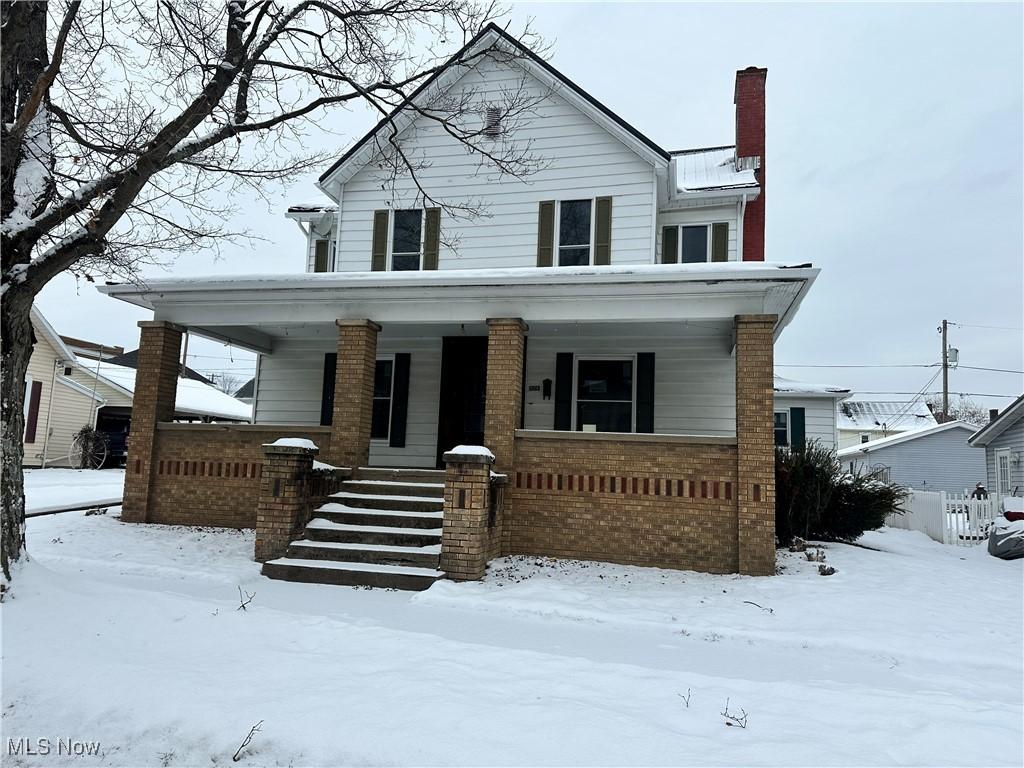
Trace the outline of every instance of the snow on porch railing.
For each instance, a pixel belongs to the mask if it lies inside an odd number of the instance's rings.
[[[1001,505],[998,496],[983,500],[971,499],[966,493],[960,494],[911,490],[904,506],[905,514],[888,516],[886,523],[891,527],[922,532],[938,543],[959,546],[971,546],[987,540],[989,526],[1000,514]]]

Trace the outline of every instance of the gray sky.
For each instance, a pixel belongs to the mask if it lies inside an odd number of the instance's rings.
[[[1024,292],[1024,103],[1021,4],[884,5],[676,4],[530,4],[513,7],[513,32],[528,16],[552,48],[552,64],[668,150],[732,143],[734,70],[750,65],[767,66],[767,259],[815,263],[823,272],[775,351],[779,374],[807,381],[838,384],[869,393],[920,391],[935,371],[924,368],[796,368],[788,365],[927,365],[940,359],[938,324],[944,318],[960,323],[949,332],[963,366],[1024,370],[1021,309]],[[226,248],[220,262],[200,255],[180,259],[169,271],[180,275],[303,271],[305,256],[301,234],[283,215],[286,203],[321,199],[310,179],[272,191],[272,209],[257,201],[230,223],[230,228],[248,230],[268,242]],[[65,276],[51,283],[38,300],[43,312],[60,333],[135,348],[142,311],[98,294],[92,285]],[[951,391],[1007,395],[975,398],[989,407],[1001,407],[1024,389],[1022,375],[963,369],[951,373]],[[189,365],[204,371],[227,369],[247,378],[254,368],[252,356],[209,342],[192,342]],[[340,147],[373,124],[368,112],[338,112],[322,117],[333,133],[311,134],[312,146]],[[907,399],[907,395],[870,394],[873,399]]]

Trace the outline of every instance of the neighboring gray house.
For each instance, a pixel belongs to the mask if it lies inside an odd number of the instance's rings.
[[[913,489],[959,493],[971,490],[985,478],[985,464],[982,455],[968,444],[968,440],[977,430],[977,426],[959,421],[953,421],[930,427],[867,442],[840,450],[838,456],[843,467],[852,471],[887,470],[887,480]]]
[[[990,491],[995,491],[1003,495],[1021,495],[1024,491],[1024,395],[1022,395],[970,438],[968,442],[971,446],[984,448],[988,487]]]

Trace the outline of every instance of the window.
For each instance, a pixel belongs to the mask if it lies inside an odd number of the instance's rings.
[[[63,374],[66,378],[71,376],[73,372],[73,368],[69,366],[65,366],[63,370]]]
[[[729,226],[728,222],[714,222],[703,224],[678,226],[677,236],[668,239],[676,227],[665,227],[670,233],[662,235],[667,239],[666,245],[668,252],[663,254],[663,261],[671,263],[691,263],[724,262],[729,261]],[[672,251],[677,248],[678,253]]]
[[[681,254],[680,259],[681,263],[700,263],[709,261],[709,241],[707,225],[681,227],[680,241],[681,245]]]
[[[592,220],[592,200],[569,200],[559,202],[558,231],[558,266],[582,266],[591,264]]]
[[[388,439],[390,434],[391,409],[393,384],[393,360],[376,360],[372,410],[371,439]]]
[[[634,432],[634,373],[635,367],[633,359],[592,359],[577,361],[576,388],[575,429],[579,431],[616,432]]]
[[[786,412],[774,412],[774,444],[778,447],[788,447],[790,444],[789,429],[789,414]]]
[[[391,266],[392,271],[421,270],[423,215],[423,209],[395,210],[392,217]]]
[[[490,106],[486,108],[484,128],[483,132],[486,137],[491,138],[497,138],[501,135],[502,129],[502,112],[499,106]]]
[[[317,273],[332,271],[334,267],[335,255],[335,243],[332,239],[326,238],[316,238],[314,241],[314,256],[313,271]]]

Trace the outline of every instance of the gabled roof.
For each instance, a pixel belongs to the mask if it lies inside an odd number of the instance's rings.
[[[238,421],[250,421],[252,414],[252,407],[235,399],[206,383],[188,378],[178,378],[176,394],[175,411],[177,416],[207,417]],[[134,396],[136,377],[136,369],[106,362],[89,361],[78,365],[79,369],[86,373],[97,377],[100,381],[129,396]]]
[[[956,429],[962,430],[967,434],[972,434],[976,429],[975,425],[960,421],[953,421],[926,428],[913,430],[855,445],[839,451],[837,456],[844,458],[861,454],[867,454],[880,449],[919,439],[927,436],[939,434]]]
[[[240,399],[243,398],[252,398],[255,394],[255,378],[252,378],[244,383],[238,390],[234,392],[233,397]]]
[[[676,186],[678,192],[702,192],[718,190],[755,190],[759,188],[754,168],[738,168],[735,146],[729,146],[675,151],[671,153],[676,163]]]
[[[883,429],[894,432],[901,432],[933,426],[937,423],[926,403],[920,400],[911,403],[896,401],[880,401],[846,400],[837,407],[837,427],[841,430],[874,431]]]
[[[849,389],[830,385],[805,383],[775,375],[774,380],[774,390],[777,396],[781,395],[806,396],[823,396],[839,400],[846,398],[850,393]]]
[[[59,358],[70,363],[74,363],[78,360],[75,355],[67,346],[60,336],[48,322],[39,310],[33,305],[30,311],[31,320],[53,348]]]
[[[560,83],[567,91],[559,95],[567,96],[590,117],[612,129],[612,133],[632,142],[639,154],[657,158],[667,164],[671,156],[668,152],[612,111],[558,70],[496,24],[490,23],[448,60],[446,64],[422,83],[400,104],[348,150],[318,178],[321,188],[352,159],[357,157],[373,139],[393,125],[401,130],[404,126],[397,120],[409,103],[417,103],[455,65],[474,53],[498,46],[510,47],[520,57],[519,61],[536,74],[544,74]],[[358,162],[358,167],[362,167],[372,154]]]
[[[138,357],[139,351],[138,349],[128,351],[114,357],[106,358],[105,362],[115,365],[131,368],[137,370],[138,366]],[[212,385],[211,381],[196,371],[186,366],[181,366],[181,373],[187,378],[207,384]]]
[[[1008,428],[1024,418],[1024,395],[1021,395],[995,418],[975,433],[968,441],[972,446],[985,446]]]

